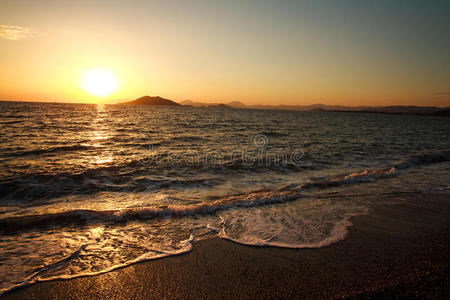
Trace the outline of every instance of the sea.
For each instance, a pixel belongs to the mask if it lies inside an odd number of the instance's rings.
[[[189,252],[198,240],[219,238],[246,245],[291,248],[318,248],[328,246],[347,238],[353,217],[370,214],[373,205],[393,205],[406,201],[407,195],[450,190],[450,117],[311,111],[292,111],[216,108],[136,106],[17,102],[0,102],[0,294],[34,282],[99,274],[135,263]]]

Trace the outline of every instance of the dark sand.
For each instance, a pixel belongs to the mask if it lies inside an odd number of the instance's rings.
[[[401,297],[449,299],[450,231],[450,201],[449,192],[407,195],[407,204],[378,206],[372,209],[370,215],[353,218],[348,237],[342,241],[320,249],[285,249],[266,247],[250,247],[219,239],[201,241],[195,244],[192,252],[185,254],[137,264],[101,275],[74,279],[39,283],[5,294],[3,299],[40,299],[121,298],[134,299],[155,298],[176,299],[199,298],[251,298],[256,299],[279,298],[338,298],[347,296],[369,298],[396,298]]]

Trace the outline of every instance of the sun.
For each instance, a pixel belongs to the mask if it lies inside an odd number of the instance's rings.
[[[114,73],[106,69],[93,69],[83,72],[81,78],[81,84],[84,90],[94,96],[99,97],[104,97],[109,95],[117,90],[118,86],[118,82],[117,78]]]

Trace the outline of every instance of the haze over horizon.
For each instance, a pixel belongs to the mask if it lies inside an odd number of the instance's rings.
[[[4,0],[0,4],[0,100],[10,100],[115,103],[147,95],[160,96],[180,102],[187,99],[211,103],[239,101],[247,105],[307,105],[321,103],[328,105],[366,106],[397,105],[450,106],[450,1],[444,1],[376,1],[173,1],[165,3],[153,1],[96,1],[58,2],[47,0],[36,2]]]

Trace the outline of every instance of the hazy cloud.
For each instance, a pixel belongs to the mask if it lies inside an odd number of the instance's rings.
[[[29,28],[16,26],[0,25],[0,37],[11,40],[18,40],[33,36],[32,35],[32,30]]]
[[[436,92],[438,93],[433,93],[434,96],[450,96],[450,93],[446,92]]]

